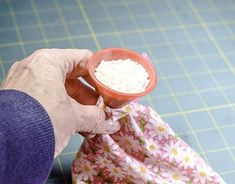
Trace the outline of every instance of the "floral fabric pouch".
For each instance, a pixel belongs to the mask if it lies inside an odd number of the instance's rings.
[[[225,183],[221,177],[193,150],[181,139],[175,135],[173,131],[160,117],[152,108],[143,106],[137,103],[133,102],[119,109],[112,109],[104,105],[101,97],[97,104],[102,108],[104,108],[108,116],[115,121],[120,120],[121,128],[117,133],[109,135],[96,135],[93,139],[86,138],[83,143],[71,167],[73,184],[87,183],[104,184],[104,183],[131,184],[204,184],[220,184]]]

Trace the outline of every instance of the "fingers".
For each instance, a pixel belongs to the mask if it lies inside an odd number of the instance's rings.
[[[87,65],[86,61],[91,57],[92,53],[91,51],[83,49],[40,49],[33,53],[30,57],[36,57],[37,59],[41,59],[45,61],[45,60],[58,69],[62,72],[64,79],[68,76],[72,79],[74,79],[78,77],[79,76],[87,75],[88,74],[87,69]]]
[[[74,104],[73,102],[73,107],[76,113],[75,113],[77,117],[78,121],[77,124],[77,131],[82,132],[87,132],[95,134],[108,134],[116,132],[120,129],[120,125],[118,121],[105,120],[105,114],[103,110],[96,106],[92,106],[86,105],[88,106],[80,105],[75,102]]]
[[[86,105],[95,105],[98,99],[99,95],[90,87],[81,82],[79,79],[67,79],[65,83],[65,85],[67,92],[69,95],[71,97],[81,104]]]

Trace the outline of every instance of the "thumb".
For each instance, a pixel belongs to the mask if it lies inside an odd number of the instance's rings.
[[[75,101],[76,100],[71,99],[73,108],[78,121],[76,122],[77,124],[77,130],[75,131],[82,132],[87,132],[97,134],[110,134],[116,132],[120,129],[120,125],[118,121],[106,120],[105,119],[105,112],[100,108],[96,106],[88,105],[82,105]]]

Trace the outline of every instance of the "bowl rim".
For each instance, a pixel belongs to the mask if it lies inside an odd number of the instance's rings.
[[[97,85],[97,83],[103,88],[108,91],[115,95],[119,95],[127,97],[139,97],[144,96],[148,94],[156,87],[158,80],[157,74],[153,66],[153,64],[148,61],[147,60],[147,59],[138,53],[134,51],[124,48],[119,48],[113,47],[111,48],[106,48],[99,50],[92,55],[88,60],[87,63],[88,69],[88,73],[91,78],[95,84],[96,86],[94,87],[98,88]],[[152,82],[150,81],[152,84],[148,89],[148,86],[147,86],[145,91],[144,92],[136,93],[125,93],[114,90],[106,86],[97,79],[92,71],[92,65],[91,67],[92,59],[97,55],[104,51],[110,51],[108,50],[121,51],[128,52],[137,56],[146,61],[146,63],[149,63],[149,69],[152,71],[153,75]],[[146,67],[142,65],[145,69],[146,71]],[[140,62],[139,64],[141,64]],[[150,80],[150,77],[149,78]]]

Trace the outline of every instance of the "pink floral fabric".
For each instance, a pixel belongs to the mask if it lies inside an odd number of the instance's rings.
[[[221,184],[225,183],[221,177],[193,150],[173,132],[171,128],[166,124],[154,110],[149,107],[146,107],[137,103],[133,102],[119,109],[113,109],[104,106],[102,99],[99,99],[98,105],[106,111],[109,117],[114,120],[119,120],[122,126],[120,130],[116,133],[111,135],[96,135],[93,139],[86,138],[81,147],[71,167],[73,183],[76,184],[86,183],[88,184],[92,183],[99,184],[109,183],[124,184],[209,184]]]

